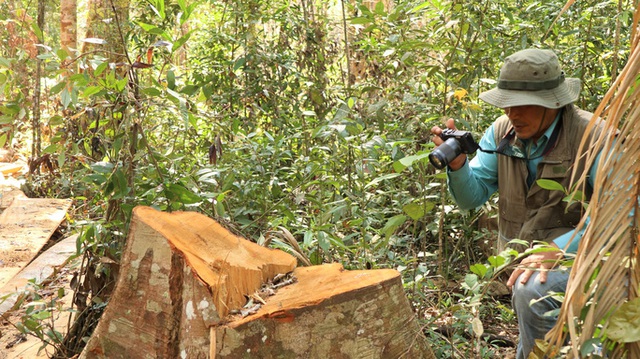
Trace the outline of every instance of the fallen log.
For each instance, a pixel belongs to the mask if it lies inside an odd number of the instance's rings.
[[[233,234],[211,219],[194,212],[163,213],[147,207],[136,207],[134,211],[117,285],[103,315],[80,357],[85,358],[434,358],[404,294],[399,272],[392,270],[347,271],[337,264],[296,268],[296,258],[282,251],[265,248]]]

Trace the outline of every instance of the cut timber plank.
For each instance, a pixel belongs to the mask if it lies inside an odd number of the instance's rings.
[[[30,359],[49,358],[54,350],[51,344],[42,351],[43,342],[35,336],[27,336],[17,344],[11,345],[21,333],[7,322],[17,323],[24,314],[21,310],[10,311],[18,298],[26,292],[27,282],[32,281],[37,284],[47,283],[43,291],[38,293],[46,296],[47,292],[57,296],[57,288],[65,288],[65,297],[56,299],[60,310],[54,310],[51,317],[46,321],[45,325],[53,325],[54,329],[64,335],[73,315],[74,311],[70,310],[72,306],[73,292],[70,287],[71,275],[64,268],[76,252],[76,245],[77,235],[73,235],[62,240],[49,248],[37,257],[7,284],[0,289],[0,297],[7,293],[11,293],[10,297],[0,304],[0,316],[8,320],[4,325],[0,324],[0,359]]]
[[[245,306],[247,299],[277,275],[291,272],[296,267],[296,259],[285,252],[266,248],[232,234],[210,218],[193,212],[163,213],[147,207],[135,207],[116,286],[103,315],[82,353],[80,358],[302,358],[434,358],[405,297],[399,273],[393,270],[346,271],[338,264],[295,269],[296,282],[277,289],[275,295],[262,299],[263,307],[253,314],[243,318],[234,313]]]
[[[56,270],[66,264],[69,259],[76,253],[76,248],[77,234],[64,239],[57,243],[37,257],[30,263],[10,279],[7,283],[0,287],[0,297],[8,296],[4,301],[0,302],[0,318],[13,308],[19,297],[24,293],[27,286],[30,281],[39,285],[52,276]]]
[[[64,220],[71,204],[71,200],[61,199],[33,199],[16,196],[8,208],[0,214],[0,267],[4,273],[0,281],[0,286],[4,285],[10,278],[34,258],[50,238],[55,231]]]
[[[15,198],[26,198],[23,192],[19,189],[13,186],[8,186],[0,184],[0,213],[9,207]]]

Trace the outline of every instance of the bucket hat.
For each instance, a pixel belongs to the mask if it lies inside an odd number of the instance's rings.
[[[480,94],[480,99],[496,107],[503,108],[527,105],[537,105],[553,109],[562,107],[577,100],[580,92],[580,80],[576,78],[566,78],[561,68],[557,57],[553,51],[538,49],[525,49],[517,52],[507,57],[500,71],[497,87]]]

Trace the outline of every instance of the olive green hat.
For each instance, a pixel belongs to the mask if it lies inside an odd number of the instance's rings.
[[[561,68],[557,57],[552,50],[527,49],[515,53],[507,57],[500,71],[497,87],[479,95],[480,99],[496,107],[503,108],[527,105],[538,105],[543,107],[555,109],[574,102],[578,99],[580,91],[580,80],[576,78],[566,78]]]

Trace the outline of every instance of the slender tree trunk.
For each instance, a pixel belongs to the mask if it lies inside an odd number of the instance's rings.
[[[41,151],[41,140],[40,117],[41,113],[40,108],[41,76],[42,78],[42,60],[37,57],[35,79],[34,84],[32,128],[33,133],[32,144],[32,158],[36,158],[40,157]],[[42,34],[43,34],[45,10],[46,3],[45,0],[38,0],[37,24]],[[37,40],[40,43],[44,43],[44,37]]]

